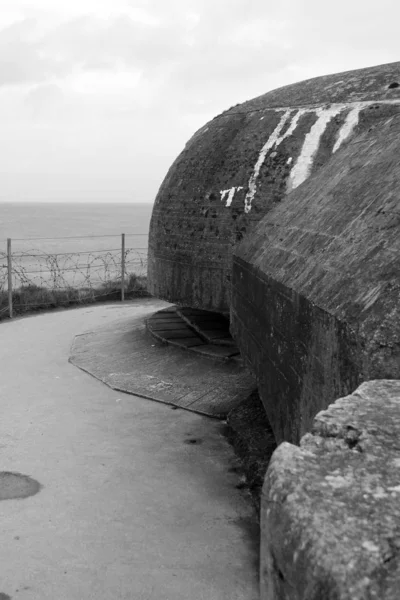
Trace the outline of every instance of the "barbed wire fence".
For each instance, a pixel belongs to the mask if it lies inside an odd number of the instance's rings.
[[[55,238],[40,238],[8,239],[5,251],[0,251],[0,319],[9,316],[41,308],[80,304],[105,300],[115,300],[148,295],[146,285],[147,263],[147,234],[122,234],[118,236],[71,236]],[[106,246],[101,249],[85,250],[66,250],[64,246],[77,245],[87,248],[95,240],[98,245]],[[53,250],[54,246],[63,246],[62,251]],[[46,244],[52,246],[51,250],[45,250]],[[25,247],[14,250],[19,245]]]

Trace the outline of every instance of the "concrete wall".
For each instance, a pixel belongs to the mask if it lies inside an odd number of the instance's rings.
[[[296,444],[311,427],[315,414],[339,397],[349,394],[365,379],[400,378],[400,277],[400,116],[383,114],[381,119],[371,123],[335,154],[326,165],[265,217],[248,237],[236,248],[233,267],[231,328],[243,356],[257,377],[260,394],[278,443],[285,440]]]
[[[303,437],[299,447],[284,442],[275,451],[266,475],[261,504],[261,550],[260,581],[261,600],[397,600],[399,596],[400,570],[400,401],[400,381],[383,381],[363,383],[353,395],[340,399],[315,418],[311,433]]]
[[[383,115],[389,116],[399,112],[400,88],[390,86],[400,80],[400,62],[386,65],[314,79],[278,89],[229,110],[214,119],[195,134],[172,166],[158,193],[152,215],[149,244],[149,289],[155,296],[184,305],[223,312],[230,310],[231,294],[232,248],[251,231],[263,216],[280,204],[288,194],[315,173],[358,133]]]

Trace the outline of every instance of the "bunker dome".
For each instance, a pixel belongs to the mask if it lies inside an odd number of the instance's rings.
[[[212,120],[194,135],[171,167],[161,186],[154,205],[150,228],[148,264],[149,289],[153,295],[177,304],[218,312],[229,312],[231,301],[232,249],[257,226],[258,222],[312,175],[316,173],[361,130],[369,128],[377,119],[397,113],[400,100],[400,62],[321,77],[280,88],[230,109]]]

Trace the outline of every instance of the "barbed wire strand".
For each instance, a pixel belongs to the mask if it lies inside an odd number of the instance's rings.
[[[19,238],[10,238],[14,241],[51,241],[73,239],[73,240],[80,239],[88,239],[111,238],[121,238],[121,234],[109,234],[107,235],[100,235],[78,236],[71,236],[49,237],[41,237]],[[148,237],[149,233],[126,233],[125,236]],[[7,238],[1,238],[0,241],[7,241]]]
[[[85,304],[118,294],[122,281],[121,268],[122,248],[111,248],[100,250],[87,250],[68,252],[45,252],[39,249],[29,248],[12,254],[12,272],[14,299],[13,306],[17,312],[42,307]],[[146,294],[145,288],[140,289],[147,267],[147,247],[138,247],[125,248],[125,268],[124,275],[127,293],[134,291],[136,295]],[[1,319],[10,308],[4,305],[8,287],[8,264],[0,264],[0,292],[4,301],[0,313]],[[70,239],[94,239],[116,237],[111,235],[103,236],[73,236],[57,238],[25,238],[18,241]],[[0,260],[7,261],[7,254],[0,251]],[[128,234],[128,235],[144,237],[148,234]],[[23,301],[24,296],[29,302]],[[139,287],[135,287],[136,280]]]
[[[121,247],[116,249],[111,249],[97,250],[77,252],[73,252],[53,253],[53,252],[38,254],[29,254],[21,252],[22,253],[12,253],[12,258],[25,258],[30,257],[35,258],[51,256],[65,256],[81,254],[88,255],[98,253],[117,252],[121,253]],[[129,250],[135,250],[133,251],[142,250],[147,250],[147,247],[137,247],[139,248],[126,249]],[[5,253],[0,253],[1,255]]]

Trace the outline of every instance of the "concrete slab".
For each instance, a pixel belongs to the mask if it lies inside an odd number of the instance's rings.
[[[0,438],[1,470],[28,475],[41,484],[40,492],[27,498],[0,501],[2,529],[0,597],[28,600],[258,600],[258,555],[257,526],[252,507],[242,490],[233,451],[222,435],[221,422],[112,390],[68,363],[69,348],[74,336],[103,324],[118,329],[120,324],[162,308],[162,303],[141,301],[122,305],[98,306],[50,313],[2,323],[0,399],[1,403]],[[107,346],[111,354],[118,349]]]
[[[132,315],[123,320],[79,336],[75,339],[71,349],[71,362],[115,389],[217,418],[224,419],[230,410],[237,405],[253,391],[256,386],[254,379],[244,367],[234,361],[223,362],[181,351],[184,344],[193,351],[210,347],[198,338],[170,339],[168,346],[159,342],[146,330],[144,318]],[[232,348],[222,347],[215,347],[211,357],[226,358],[232,353]],[[179,349],[170,345],[177,344]]]

